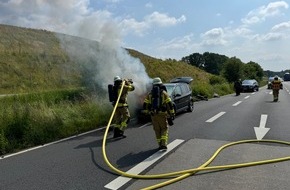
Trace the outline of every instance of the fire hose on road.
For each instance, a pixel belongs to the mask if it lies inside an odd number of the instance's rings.
[[[285,161],[290,160],[290,156],[277,158],[275,159],[264,160],[234,164],[226,165],[212,166],[208,166],[218,155],[221,151],[228,147],[240,144],[247,143],[257,143],[255,142],[264,143],[275,143],[287,145],[290,145],[290,142],[285,141],[273,140],[255,140],[257,139],[249,140],[243,140],[229,143],[222,146],[212,155],[212,157],[199,167],[185,170],[177,171],[169,173],[156,174],[152,175],[139,175],[127,173],[120,170],[111,164],[107,157],[106,150],[106,142],[109,129],[111,123],[119,101],[121,93],[122,93],[125,82],[123,81],[119,95],[110,118],[104,134],[102,146],[102,151],[104,160],[110,169],[111,168],[114,172],[120,175],[125,177],[137,179],[153,179],[172,178],[167,181],[148,187],[142,188],[145,190],[155,189],[163,187],[184,179],[201,171],[211,171],[218,170],[231,169],[259,165],[272,163]]]

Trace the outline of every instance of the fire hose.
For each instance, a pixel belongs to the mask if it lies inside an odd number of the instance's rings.
[[[148,187],[143,188],[144,190],[148,190],[160,188],[171,184],[179,181],[197,173],[201,171],[209,171],[229,169],[239,168],[259,165],[268,164],[272,163],[285,161],[290,160],[290,156],[283,157],[272,159],[249,162],[234,164],[224,165],[212,166],[208,166],[218,155],[221,151],[228,147],[240,144],[249,143],[253,143],[257,142],[262,143],[275,143],[287,145],[290,145],[290,142],[277,140],[258,140],[254,139],[250,140],[243,140],[229,143],[222,146],[214,153],[210,159],[209,159],[199,167],[185,170],[177,171],[169,173],[154,174],[150,175],[139,175],[127,173],[123,171],[119,170],[119,169],[112,165],[108,159],[106,152],[106,142],[109,129],[111,123],[123,90],[124,85],[126,81],[123,81],[118,97],[105,131],[104,138],[103,136],[102,151],[104,160],[110,169],[122,176],[130,178],[139,179],[156,179],[173,178],[164,182]]]

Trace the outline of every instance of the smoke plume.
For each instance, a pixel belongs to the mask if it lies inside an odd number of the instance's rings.
[[[87,0],[67,0],[63,1],[55,0],[9,0],[0,2],[0,23],[30,28],[43,29],[55,32],[88,39],[89,40],[76,40],[67,36],[62,35],[58,35],[62,46],[72,59],[77,59],[81,66],[81,68],[88,71],[87,80],[97,83],[102,90],[107,90],[107,85],[113,82],[113,78],[117,75],[123,78],[132,78],[137,89],[132,93],[131,97],[138,97],[146,92],[146,86],[150,80],[145,70],[144,66],[139,60],[132,57],[121,47],[122,41],[122,31],[118,26],[118,20],[112,18],[112,14],[106,10],[98,10],[90,5],[91,1]]]

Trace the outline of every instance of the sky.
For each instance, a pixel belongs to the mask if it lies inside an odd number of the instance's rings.
[[[5,24],[23,27],[41,29],[82,37],[126,48],[130,48],[156,58],[178,60],[193,53],[200,53],[209,52],[238,58],[245,63],[253,61],[259,64],[264,70],[279,71],[290,69],[290,13],[289,8],[290,0],[278,1],[270,0],[156,0],[51,0],[0,0],[0,24]]]

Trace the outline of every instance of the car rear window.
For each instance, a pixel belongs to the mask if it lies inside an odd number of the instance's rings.
[[[182,91],[180,86],[178,85],[175,90],[175,95],[178,94],[182,95]]]
[[[241,83],[246,84],[252,84],[254,82],[250,80],[246,80]]]
[[[190,90],[188,85],[184,84],[181,85],[182,91],[184,93],[188,93]]]
[[[164,85],[166,88],[167,93],[170,95],[171,95],[174,89],[175,85],[171,85],[165,84]]]

